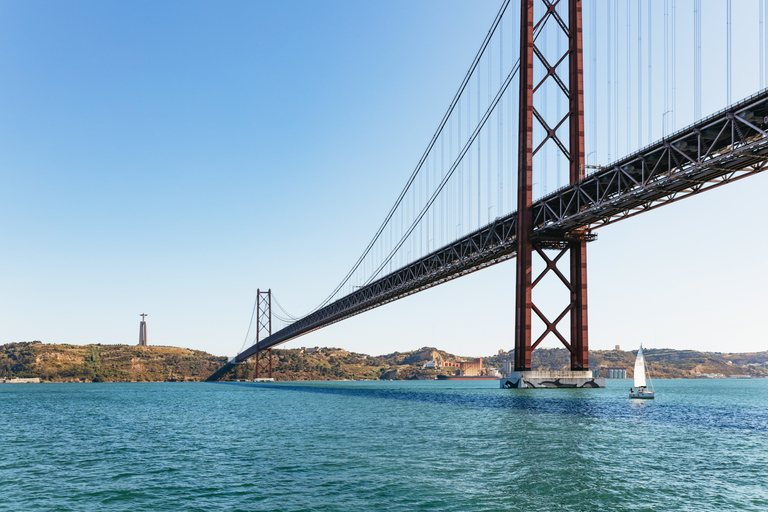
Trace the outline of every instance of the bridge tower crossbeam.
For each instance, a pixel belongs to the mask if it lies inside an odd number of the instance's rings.
[[[533,178],[533,158],[550,141],[554,142],[569,165],[569,179],[571,186],[584,178],[584,112],[583,79],[582,12],[581,0],[569,0],[567,21],[558,13],[557,6],[561,0],[543,0],[545,10],[535,19],[534,0],[522,0],[521,5],[520,110],[519,125],[517,242],[516,278],[515,353],[514,368],[516,372],[531,371],[531,352],[552,332],[569,351],[571,356],[571,371],[587,370],[589,366],[588,343],[586,242],[594,238],[588,231],[580,230],[558,233],[545,239],[534,235],[533,202],[532,192]],[[556,319],[550,321],[532,301],[532,290],[548,272],[554,272],[570,293],[570,302]],[[568,100],[568,111],[562,119],[547,119],[546,112],[539,112],[534,105],[534,97],[545,94],[542,85],[548,80],[553,81]],[[561,30],[568,41],[567,50],[554,62],[550,62],[546,54],[537,46],[535,34],[542,31],[548,23],[556,24],[555,30]],[[532,344],[532,311],[542,320],[546,327],[543,333]],[[536,279],[532,280],[532,263],[534,254],[539,254],[547,267]],[[568,341],[558,329],[558,323],[570,314],[570,336]],[[569,252],[570,274],[566,277],[557,267],[557,263]],[[534,84],[534,63],[544,67],[543,79]],[[541,127],[545,134],[543,140],[533,142],[534,123]],[[562,141],[557,129],[564,125],[568,127],[568,141]],[[561,77],[557,69],[562,62],[567,62],[568,77]],[[544,250],[560,250],[554,258],[548,257]]]
[[[259,348],[260,341],[267,338],[272,335],[272,326],[271,289],[264,291],[257,289],[257,319],[256,342],[257,351],[254,356],[255,362],[255,378],[260,378],[265,372],[269,378],[273,378],[272,348],[263,349]]]

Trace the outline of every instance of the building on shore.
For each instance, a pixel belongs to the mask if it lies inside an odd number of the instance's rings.
[[[495,369],[483,369],[482,358],[477,358],[469,361],[447,362],[433,361],[435,360],[429,361],[422,366],[423,369],[430,369],[437,370],[448,367],[457,368],[455,372],[456,375],[465,376],[478,376],[491,375],[496,376],[501,374]]]
[[[627,370],[624,368],[614,368],[602,367],[598,369],[599,371],[599,375],[604,378],[615,379],[627,379]]]

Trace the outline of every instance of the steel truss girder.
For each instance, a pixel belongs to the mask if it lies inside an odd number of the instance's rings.
[[[449,244],[398,270],[387,275],[365,287],[359,289],[286,327],[239,354],[236,358],[238,362],[246,359],[258,351],[271,347],[312,331],[418,292],[514,257],[516,250],[516,216],[506,216]]]
[[[567,236],[577,236],[580,230],[600,227],[763,171],[768,167],[768,90],[764,90],[720,112],[716,113],[592,174],[575,184],[560,189],[533,203],[534,227],[533,240],[557,240]],[[261,341],[261,351],[320,328],[516,256],[516,211],[476,231],[465,236],[299,320]],[[259,351],[255,344],[237,356],[236,361],[242,361]]]
[[[765,170],[768,159],[768,91],[763,91],[608,166],[600,169],[574,185],[563,187],[534,204],[534,228],[543,235],[548,232],[567,232],[586,226],[597,228]]]

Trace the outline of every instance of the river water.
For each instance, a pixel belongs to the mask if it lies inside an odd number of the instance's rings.
[[[631,381],[613,381],[604,389],[570,390],[502,390],[497,382],[423,381],[302,383],[0,384],[0,510],[103,511],[575,511],[768,510],[768,380],[656,380],[656,401],[627,400]]]

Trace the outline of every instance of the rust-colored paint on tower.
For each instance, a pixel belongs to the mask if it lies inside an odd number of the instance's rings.
[[[256,341],[257,351],[255,355],[256,369],[256,378],[260,378],[260,372],[262,368],[268,371],[269,378],[272,378],[273,373],[272,356],[272,349],[268,349],[268,356],[262,357],[263,350],[258,349],[261,338],[268,338],[272,333],[271,310],[271,289],[264,292],[257,288],[257,326]],[[261,336],[263,332],[266,336]]]
[[[548,139],[554,140],[563,148],[556,131],[533,106],[534,94],[549,76],[557,76],[557,66],[547,62],[543,53],[535,46],[534,31],[547,23],[548,18],[556,17],[560,29],[564,30],[564,24],[556,9],[557,3],[544,2],[546,9],[538,19],[534,19],[534,0],[522,0],[521,7],[520,108],[519,125],[517,249],[515,333],[515,371],[531,370],[531,352],[548,334],[553,333],[571,353],[571,370],[588,369],[586,242],[586,233],[564,233],[560,239],[543,241],[534,239],[532,211],[532,176],[533,158]],[[569,130],[568,153],[563,155],[569,160],[569,180],[572,185],[584,177],[585,150],[584,143],[583,61],[581,0],[568,0],[568,54],[569,72],[567,93],[569,101]],[[547,319],[533,303],[532,290],[545,274],[554,271],[570,291],[570,304],[553,322]],[[546,329],[533,345],[531,334],[532,310],[545,323]],[[548,265],[543,273],[532,282],[532,259],[535,250]],[[557,269],[556,264],[566,251],[570,252],[570,274],[567,279]],[[534,117],[547,133],[537,147],[533,148],[533,131]],[[557,323],[570,313],[570,340],[566,340],[558,330]],[[538,58],[546,72],[538,85],[533,82],[534,58]],[[561,252],[553,261],[544,254],[544,248],[558,248]]]
[[[521,7],[520,95],[519,99],[520,113],[519,119],[518,168],[518,205],[516,275],[517,280],[516,295],[515,338],[515,371],[531,370],[531,296],[532,250],[531,236],[533,227],[532,212],[533,106],[533,51],[534,47],[533,28],[534,0],[522,0]]]
[[[583,69],[582,12],[581,0],[569,0],[569,87],[570,91],[569,102],[570,110],[569,125],[570,139],[569,150],[571,154],[570,167],[570,184],[574,184],[585,177],[584,110]],[[589,369],[588,344],[587,297],[587,274],[586,241],[572,242],[570,251],[571,255],[571,301],[572,305],[571,316],[571,370]]]

